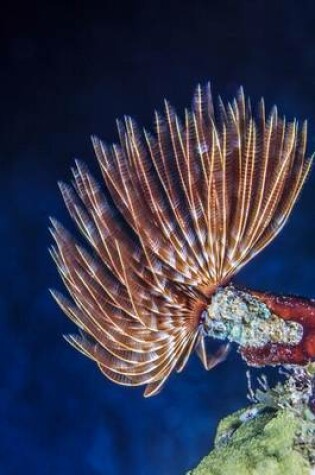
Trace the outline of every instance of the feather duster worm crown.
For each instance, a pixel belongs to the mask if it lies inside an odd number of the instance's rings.
[[[225,287],[236,272],[266,246],[282,229],[300,192],[311,165],[311,160],[305,158],[307,129],[306,122],[300,128],[296,121],[288,122],[279,116],[275,106],[266,120],[264,101],[259,102],[258,113],[254,116],[241,88],[233,102],[224,104],[220,99],[215,111],[209,86],[196,88],[191,111],[186,110],[183,123],[166,101],[164,115],[155,114],[155,134],[139,130],[134,121],[128,117],[118,124],[120,144],[109,147],[93,136],[93,144],[106,186],[103,191],[83,163],[77,161],[73,171],[74,181],[72,186],[61,183],[60,188],[70,214],[89,245],[90,252],[83,249],[57,221],[52,220],[52,233],[56,244],[51,251],[71,300],[56,292],[52,292],[59,305],[80,330],[79,334],[66,336],[69,343],[96,362],[100,369],[110,380],[123,385],[146,385],[145,396],[156,395],[172,371],[182,371],[193,349],[197,352],[207,370],[223,359],[227,351],[227,343],[214,355],[207,355],[205,347],[207,309],[217,291]]]

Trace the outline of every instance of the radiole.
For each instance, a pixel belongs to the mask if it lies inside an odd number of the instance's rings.
[[[235,342],[246,361],[252,365],[279,364],[303,364],[315,358],[315,330],[314,301],[290,297],[281,297],[233,287],[230,280],[244,265],[273,240],[285,224],[310,170],[312,159],[306,157],[307,125],[290,122],[279,116],[275,106],[267,119],[263,99],[254,114],[241,88],[232,103],[224,104],[220,99],[214,108],[210,89],[208,85],[196,89],[191,110],[185,110],[183,123],[167,101],[163,115],[155,114],[155,133],[139,130],[134,121],[128,117],[118,124],[120,145],[108,146],[94,136],[93,144],[105,183],[103,190],[82,162],[77,162],[73,169],[74,185],[59,184],[69,212],[88,244],[88,252],[56,221],[52,220],[52,233],[56,243],[51,252],[71,299],[53,291],[53,295],[63,310],[81,331],[77,334],[65,337],[73,346],[95,361],[104,375],[122,385],[146,385],[145,396],[157,394],[171,373],[183,369],[192,351],[196,351],[207,370],[226,357],[230,342]],[[216,354],[206,354],[205,339],[210,337],[222,340],[222,346]]]

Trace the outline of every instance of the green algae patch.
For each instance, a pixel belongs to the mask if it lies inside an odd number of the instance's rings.
[[[305,475],[309,475],[311,470],[310,463],[295,446],[296,436],[301,430],[301,419],[287,409],[277,411],[260,406],[239,411],[222,420],[217,431],[214,450],[202,460],[198,467],[190,471],[187,475]]]

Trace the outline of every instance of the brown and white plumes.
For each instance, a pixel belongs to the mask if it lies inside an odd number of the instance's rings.
[[[256,115],[252,114],[250,103],[241,88],[232,103],[224,104],[220,99],[214,109],[209,84],[204,88],[197,86],[191,111],[186,110],[183,123],[166,101],[164,115],[155,113],[155,134],[140,130],[129,116],[118,125],[120,143],[109,147],[93,136],[93,144],[105,183],[102,188],[82,162],[76,162],[73,185],[59,184],[69,212],[88,244],[88,252],[57,222],[52,220],[52,233],[56,243],[51,252],[71,299],[66,298],[58,292],[52,292],[59,305],[80,330],[78,334],[66,336],[69,343],[96,362],[103,373],[114,382],[125,385],[146,385],[145,395],[150,396],[158,392],[172,371],[182,371],[193,349],[197,352],[207,370],[224,358],[228,345],[224,345],[216,355],[206,355],[203,315],[216,288],[226,285],[239,269],[266,246],[282,229],[300,192],[311,165],[311,160],[305,158],[307,129],[306,123],[299,127],[296,121],[288,122],[279,116],[275,106],[266,120],[264,101],[260,101]]]

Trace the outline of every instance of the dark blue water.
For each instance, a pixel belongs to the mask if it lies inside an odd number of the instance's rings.
[[[71,226],[56,185],[58,179],[68,180],[74,157],[83,158],[98,175],[89,140],[91,132],[108,141],[116,140],[115,118],[127,113],[149,128],[155,108],[161,108],[164,95],[180,110],[190,104],[192,89],[198,81],[212,80],[215,91],[230,99],[241,83],[255,101],[263,94],[270,107],[275,102],[287,116],[310,119],[310,150],[315,150],[315,9],[310,1],[222,1],[209,2],[133,2],[84,7],[67,1],[67,6],[56,6],[54,2],[10,4],[1,16],[0,167],[0,234],[1,238],[0,329],[1,340],[0,427],[0,474],[103,475],[177,475],[194,466],[210,449],[219,418],[246,404],[246,367],[234,352],[226,363],[207,374],[194,356],[184,373],[172,377],[163,392],[153,399],[143,400],[140,389],[123,388],[106,381],[93,364],[68,346],[60,335],[74,329],[49,296],[47,287],[63,288],[46,249],[51,241],[47,228],[49,214]],[[314,296],[314,271],[315,267],[314,226],[315,177],[313,172],[288,224],[276,241],[239,274],[237,281],[254,288]]]

